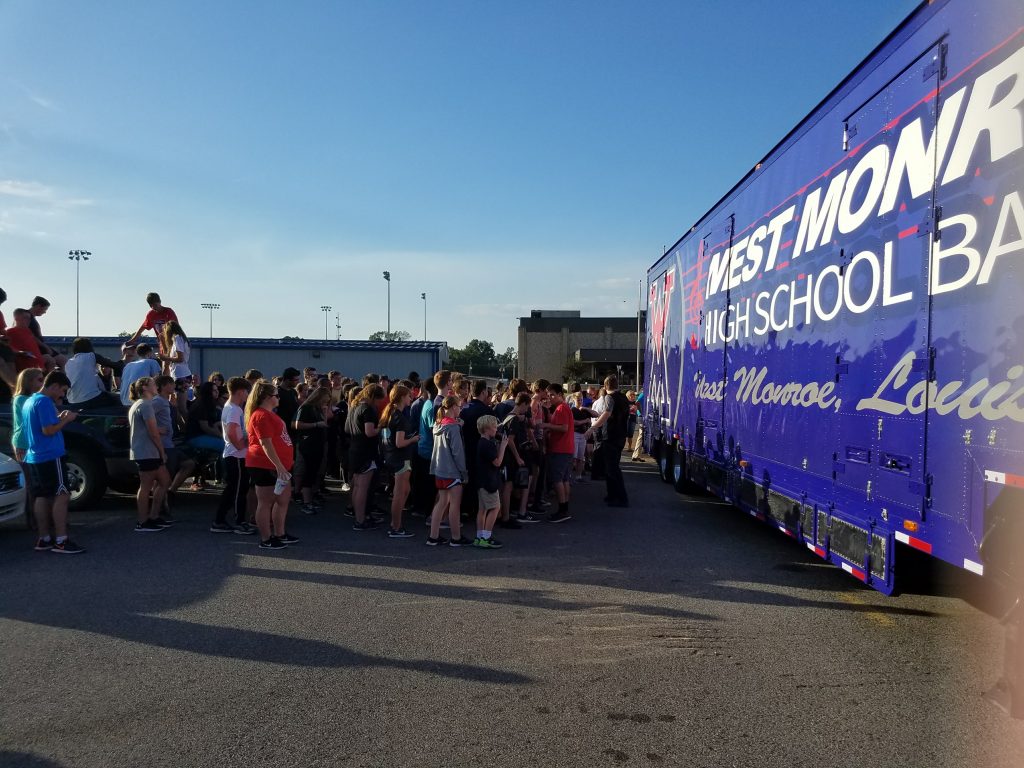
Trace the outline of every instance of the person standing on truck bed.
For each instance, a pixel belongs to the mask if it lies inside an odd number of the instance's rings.
[[[57,405],[63,401],[70,386],[69,378],[62,371],[52,371],[45,377],[41,391],[31,396],[21,409],[28,440],[28,448],[25,459],[30,489],[35,499],[34,508],[39,537],[35,547],[36,551],[50,551],[60,554],[79,554],[86,550],[69,540],[67,530],[67,519],[70,494],[64,461],[65,449],[62,429],[77,418],[77,413],[65,410],[58,414]],[[51,516],[56,539],[51,539],[50,530]]]
[[[621,455],[626,443],[628,418],[630,405],[628,400],[618,389],[618,381],[616,376],[610,375],[605,379],[604,386],[607,393],[603,399],[603,412],[590,429],[590,434],[604,426],[606,437],[603,447],[607,494],[606,503],[612,507],[624,508],[630,506],[620,465]]]
[[[150,308],[138,330],[126,343],[127,347],[134,345],[146,330],[154,330],[161,354],[165,354],[170,350],[163,347],[163,326],[170,321],[177,321],[178,319],[173,309],[163,306],[158,293],[152,292],[147,294],[146,301]]]

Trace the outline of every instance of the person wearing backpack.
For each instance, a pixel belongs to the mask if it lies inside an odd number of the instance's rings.
[[[603,446],[607,493],[606,502],[608,506],[622,508],[630,507],[620,465],[621,455],[626,443],[627,435],[627,425],[630,407],[629,401],[618,389],[617,376],[611,375],[605,379],[604,386],[607,393],[603,399],[603,411],[588,431],[588,437],[603,426],[605,433],[605,440]]]

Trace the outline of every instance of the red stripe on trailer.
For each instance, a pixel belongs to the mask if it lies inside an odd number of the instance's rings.
[[[782,532],[788,536],[792,538],[796,538],[795,534],[783,525],[777,525],[777,528]]]
[[[931,554],[933,548],[931,543],[909,535],[898,530],[895,534],[896,540],[926,553]]]
[[[867,580],[865,572],[862,570],[845,562],[841,562],[841,568],[863,582]]]
[[[1024,488],[1024,476],[990,470],[984,472],[986,481],[1013,487]]]
[[[826,558],[826,552],[824,548],[817,546],[813,546],[813,550],[815,554],[822,558]]]

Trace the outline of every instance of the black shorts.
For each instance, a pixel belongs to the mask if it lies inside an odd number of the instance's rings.
[[[39,463],[25,463],[30,491],[35,497],[52,498],[62,494],[70,494],[66,469],[63,458],[59,458]]]
[[[144,459],[134,460],[140,472],[152,472],[157,470],[165,463],[159,458],[154,458],[150,459]]]
[[[567,483],[571,481],[572,475],[572,466],[573,454],[555,453],[549,453],[547,455],[548,481],[556,483]]]
[[[258,487],[274,486],[277,481],[277,474],[276,470],[267,469],[258,467],[248,467],[247,471],[249,479],[251,485]]]

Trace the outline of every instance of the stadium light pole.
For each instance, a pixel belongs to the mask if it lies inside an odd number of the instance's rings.
[[[209,334],[210,338],[213,338],[213,311],[220,309],[220,303],[201,303],[201,308],[205,309],[209,311]]]
[[[340,340],[340,332],[341,328],[340,317],[340,313],[336,313],[335,323],[336,331],[336,340]]]
[[[323,305],[319,308],[325,313],[325,341],[329,340],[328,322],[329,318],[329,314],[333,308],[328,305]]]
[[[424,291],[421,294],[421,299],[423,300],[424,312],[424,341],[427,341],[427,295]]]
[[[84,250],[70,250],[68,253],[68,258],[76,263],[76,337],[80,335],[79,325],[80,303],[80,267],[81,261],[88,261],[92,253]]]
[[[390,312],[391,304],[390,287],[391,275],[390,271],[383,271],[383,275],[384,279],[387,283],[387,326],[388,340],[390,340],[391,325],[390,322]]]

